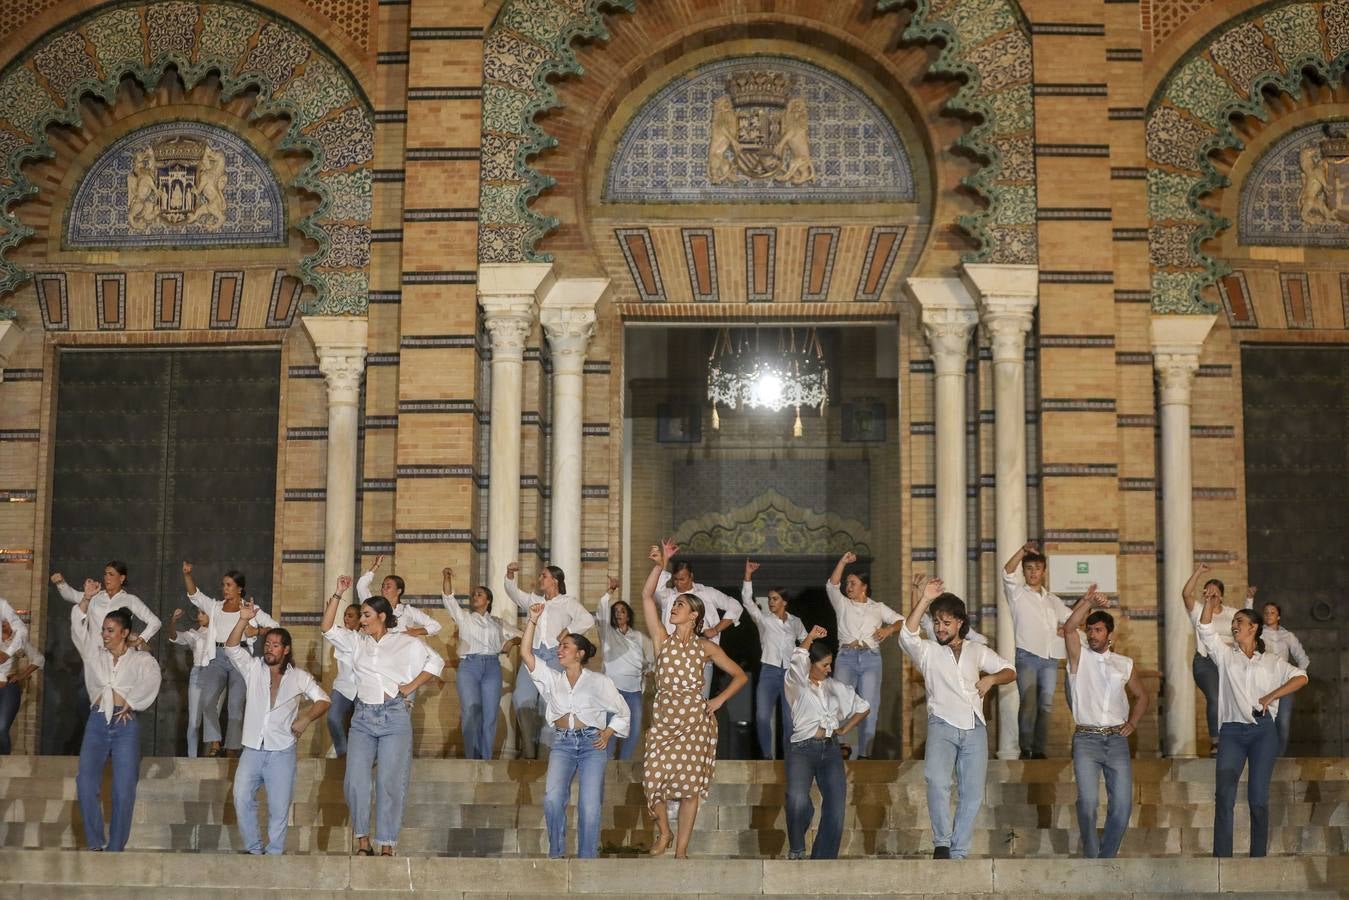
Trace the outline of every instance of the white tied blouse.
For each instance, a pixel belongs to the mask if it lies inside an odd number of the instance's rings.
[[[97,619],[83,612],[78,605],[72,609],[71,618],[72,639],[83,662],[83,672],[87,693],[96,708],[101,709],[106,721],[112,722],[115,706],[114,694],[120,695],[131,709],[138,712],[148,708],[157,699],[162,679],[158,663],[150,653],[130,648],[117,658],[103,645],[102,634],[103,618]]]
[[[784,680],[784,690],[790,706],[793,726],[791,741],[796,742],[814,738],[818,730],[824,730],[826,737],[831,736],[852,716],[870,711],[869,704],[849,686],[831,677],[827,677],[817,684],[809,679],[810,663],[808,649],[798,647],[791,651]]]
[[[203,649],[203,657],[208,664],[215,659],[217,645],[224,645],[228,639],[239,619],[239,611],[228,612],[224,610],[225,601],[208,597],[198,589],[187,597],[193,605],[207,613],[210,622],[206,630],[207,636],[206,645]],[[251,622],[252,626],[261,630],[279,627],[279,622],[259,608]],[[244,642],[248,643],[252,640],[246,637]]]
[[[378,641],[363,632],[351,631],[338,623],[324,633],[340,663],[344,660],[350,666],[355,683],[355,699],[363,703],[377,705],[398,694],[400,686],[411,682],[423,671],[439,678],[445,666],[445,661],[420,638],[396,632],[387,632]]]
[[[462,607],[454,594],[442,594],[442,604],[455,623],[458,631],[458,653],[461,658],[470,655],[498,655],[508,640],[522,635],[520,630],[503,622],[490,614],[472,612]]]
[[[879,646],[872,634],[881,627],[905,621],[902,616],[889,607],[870,598],[861,603],[854,602],[843,593],[839,585],[827,580],[825,584],[826,593],[837,617],[839,645],[840,649],[860,641],[866,650],[877,650]]]
[[[583,726],[602,730],[608,726],[617,737],[627,737],[630,729],[630,712],[613,681],[605,675],[583,668],[575,685],[571,684],[566,674],[552,669],[537,658],[534,668],[529,674],[547,705],[547,721],[552,724],[566,716]]]

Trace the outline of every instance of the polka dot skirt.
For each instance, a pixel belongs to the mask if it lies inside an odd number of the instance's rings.
[[[706,798],[714,774],[717,739],[717,723],[714,715],[708,715],[702,693],[705,655],[697,637],[684,644],[672,636],[663,643],[657,659],[657,689],[653,705],[652,722],[646,731],[643,781],[648,804],[694,796]]]

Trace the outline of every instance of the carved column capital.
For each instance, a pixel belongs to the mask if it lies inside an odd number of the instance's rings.
[[[1162,405],[1190,405],[1191,391],[1204,341],[1217,316],[1154,315],[1151,322],[1151,338],[1154,366],[1158,376],[1159,400]]]
[[[966,371],[971,335],[978,322],[977,314],[971,309],[938,309],[924,308],[922,321],[924,333],[931,350],[937,375],[963,375]]]
[[[320,370],[323,374],[327,385],[329,406],[342,405],[354,405],[358,402],[361,380],[364,374],[368,326],[365,317],[303,316],[302,322],[313,342]]]
[[[1160,401],[1163,405],[1176,404],[1190,405],[1193,381],[1199,365],[1199,356],[1197,352],[1169,352],[1154,354],[1153,361],[1157,373],[1160,392]]]
[[[534,311],[533,297],[509,297],[479,298],[484,312],[484,325],[489,335],[494,360],[521,359],[533,325]]]
[[[589,344],[595,330],[596,316],[595,311],[575,308],[544,308],[540,314],[540,319],[548,340],[555,373],[582,372]]]

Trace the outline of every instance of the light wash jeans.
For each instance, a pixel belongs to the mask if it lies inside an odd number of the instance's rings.
[[[773,716],[775,708],[779,710],[779,716],[782,726],[784,746],[790,743],[792,732],[791,711],[784,692],[785,668],[761,663],[758,675],[755,698],[755,721],[761,759],[770,760],[775,758]]]
[[[380,704],[367,704],[357,700],[350,730],[344,788],[354,838],[369,836],[372,777],[375,783],[376,803],[374,845],[395,846],[401,827],[411,770],[413,737],[411,719],[411,702],[398,695]],[[372,776],[372,769],[377,764],[377,772]]]
[[[607,752],[608,758],[626,761],[633,759],[640,738],[643,709],[643,692],[639,691],[632,692],[619,690],[620,694],[628,705],[630,716],[629,736],[625,738],[612,737],[608,744]]]
[[[1044,658],[1017,647],[1015,653],[1016,680],[1019,696],[1018,726],[1020,749],[1040,757],[1045,756],[1058,678],[1058,660]]]
[[[1081,841],[1081,851],[1084,858],[1115,858],[1127,829],[1132,807],[1133,792],[1132,767],[1128,738],[1121,734],[1075,733],[1072,743],[1073,768],[1078,795],[1076,805]],[[1099,795],[1099,781],[1104,774],[1107,796],[1107,811],[1103,837],[1098,838],[1096,823]]]
[[[460,704],[460,718],[466,759],[492,760],[502,688],[501,669],[497,654],[470,654],[461,658],[456,677],[456,687]]]
[[[103,712],[97,708],[92,708],[83,735],[77,771],[77,796],[85,831],[87,847],[92,850],[123,851],[128,840],[134,812],[141,756],[139,719],[134,715],[129,721],[119,722],[115,715],[111,722],[106,721]],[[104,768],[110,757],[112,764],[112,804],[110,828],[106,832],[101,801],[101,790]]]
[[[810,859],[834,859],[838,857],[844,818],[847,786],[844,763],[837,737],[815,738],[789,743],[785,756],[786,782],[786,817],[790,859],[803,859],[805,851],[805,835],[814,816],[814,808],[810,793],[812,782],[818,783],[822,801],[820,822],[812,849]]]
[[[859,756],[870,757],[880,709],[881,656],[878,650],[865,650],[844,647],[840,650],[835,658],[833,677],[853,688],[870,706],[871,713],[863,719],[858,728],[858,744],[854,749],[854,759]]]
[[[326,715],[327,724],[336,757],[341,758],[345,756],[347,752],[349,724],[355,707],[355,700],[347,697],[338,690],[334,689],[330,693],[331,700],[329,709]]]
[[[227,692],[227,726],[223,739],[223,749],[237,750],[242,747],[242,729],[246,691],[246,686],[242,675],[229,660],[222,648],[217,647],[216,655],[209,665],[201,668],[202,673],[199,677],[204,715],[203,737],[206,742],[222,741],[219,712]]]
[[[21,703],[23,686],[21,682],[9,682],[0,688],[0,755],[10,755],[12,751],[12,744],[10,734],[11,727],[17,716]]]
[[[1234,806],[1240,778],[1249,758],[1250,769],[1247,795],[1250,819],[1250,857],[1267,856],[1270,782],[1278,755],[1278,733],[1271,716],[1266,714],[1255,724],[1224,722],[1221,727],[1216,763],[1213,853],[1214,857],[1232,857],[1233,851]]]
[[[986,727],[977,721],[972,729],[958,729],[938,717],[929,715],[924,773],[934,846],[948,846],[952,859],[968,858],[975,818],[983,802],[988,756]],[[953,826],[950,803],[953,780],[959,793]]]
[[[600,732],[594,727],[572,730],[553,727],[544,803],[550,858],[561,858],[565,855],[566,839],[566,809],[572,782],[579,774],[577,814],[578,824],[577,858],[596,858],[598,854],[605,771],[608,758],[606,750],[596,749],[593,744]]]
[[[539,745],[549,746],[551,742],[553,729],[550,724],[545,727],[546,708],[533,680],[522,662],[517,672],[513,695],[513,704],[519,733],[521,758],[537,759]],[[557,647],[547,648],[534,647],[534,654],[537,661],[558,672],[562,671],[557,656]]]
[[[258,828],[258,814],[257,791],[260,786],[265,787],[267,795],[268,821],[266,855],[281,855],[284,851],[288,825],[288,819],[296,770],[296,744],[286,749],[274,750],[243,748],[234,779],[234,804],[242,839],[243,850],[258,856],[264,852],[263,844]]]

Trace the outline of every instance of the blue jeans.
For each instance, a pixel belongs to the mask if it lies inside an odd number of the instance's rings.
[[[774,759],[774,741],[773,712],[778,707],[784,737],[784,744],[789,743],[792,735],[792,724],[790,706],[786,700],[784,688],[785,671],[784,667],[762,664],[759,669],[755,700],[755,720],[761,759],[769,760]]]
[[[1018,726],[1020,747],[1023,752],[1045,757],[1049,730],[1058,678],[1058,661],[1041,657],[1018,648],[1015,652],[1016,678],[1019,696]]]
[[[1127,829],[1132,807],[1132,768],[1128,738],[1121,734],[1076,733],[1072,742],[1073,769],[1078,792],[1076,808],[1080,832],[1082,856],[1086,858],[1115,858]],[[1100,777],[1104,774],[1107,796],[1107,811],[1103,838],[1098,838],[1096,827]]]
[[[1240,778],[1249,758],[1250,769],[1247,796],[1250,815],[1250,857],[1267,856],[1270,782],[1278,754],[1278,733],[1271,716],[1267,714],[1256,724],[1226,722],[1222,724],[1216,762],[1216,779],[1213,853],[1214,857],[1232,857],[1233,851],[1234,804]]]
[[[1279,741],[1279,756],[1286,756],[1290,736],[1291,718],[1295,694],[1289,694],[1279,699],[1279,711],[1275,723]]]
[[[521,662],[517,672],[513,695],[513,702],[519,734],[521,758],[537,758],[539,743],[548,746],[551,742],[553,729],[551,725],[545,728],[545,706],[529,673]],[[533,651],[537,661],[556,671],[563,671],[557,660],[557,647],[549,648],[534,647]]]
[[[208,666],[202,667],[199,678],[204,714],[204,741],[217,742],[222,740],[219,711],[227,691],[227,724],[223,744],[225,749],[239,750],[242,746],[242,729],[246,691],[246,686],[241,674],[229,660],[222,649],[218,647],[214,658]]]
[[[550,858],[561,858],[565,855],[566,808],[573,779],[579,774],[577,814],[578,823],[577,858],[594,858],[598,856],[600,824],[602,808],[607,752],[593,746],[600,732],[594,727],[571,730],[553,727],[552,731],[551,750],[548,764],[544,805]]]
[[[92,708],[83,735],[77,771],[77,794],[88,848],[117,852],[124,850],[129,837],[134,810],[141,758],[139,719],[133,715],[128,721],[119,722],[115,714],[112,722],[106,721],[103,712],[97,708]],[[101,787],[105,765],[110,757],[112,764],[112,811],[110,829],[105,832],[101,800]]]
[[[20,707],[22,696],[22,682],[9,682],[0,688],[0,755],[10,755],[12,751],[12,744],[10,734],[11,727],[16,718]]]
[[[790,858],[804,858],[805,834],[814,816],[814,808],[810,794],[812,781],[818,783],[822,800],[821,816],[810,859],[836,859],[839,853],[846,799],[846,776],[840,747],[836,737],[818,739],[814,738],[789,743],[785,756],[787,788],[786,795],[786,816]]]
[[[878,650],[865,650],[844,647],[840,650],[835,658],[833,677],[853,688],[870,706],[872,712],[863,719],[859,727],[858,745],[855,749],[854,758],[860,756],[869,757],[879,717],[880,701],[881,657]]]
[[[263,845],[258,829],[258,807],[256,794],[259,786],[265,787],[267,793],[268,823],[266,854],[281,855],[284,851],[296,766],[296,745],[282,750],[262,750],[244,747],[234,778],[234,804],[242,839],[243,849],[254,855],[263,854]]]
[[[466,759],[492,760],[502,686],[500,663],[496,654],[470,654],[461,658],[456,677],[456,687],[460,704],[461,729]]]
[[[929,715],[924,772],[934,846],[948,846],[953,859],[968,858],[975,818],[983,802],[988,756],[986,726],[976,721],[972,729],[958,729],[938,717]],[[950,807],[953,773],[959,796],[953,826]]]
[[[620,691],[620,694],[627,703],[630,715],[629,735],[625,738],[612,737],[608,745],[608,758],[626,761],[634,758],[636,748],[639,742],[643,711],[643,693],[639,691]]]
[[[411,769],[413,736],[409,701],[396,695],[379,705],[356,702],[350,730],[344,788],[354,838],[369,836],[372,769],[378,763],[374,778],[376,798],[374,845],[395,846],[402,822]]]
[[[1210,743],[1218,741],[1220,730],[1218,719],[1219,689],[1219,673],[1215,662],[1210,658],[1196,654],[1192,661],[1192,673],[1196,684],[1206,700],[1206,718]]]
[[[338,690],[334,689],[330,693],[331,700],[329,709],[326,715],[327,724],[336,757],[341,758],[345,756],[347,752],[349,723],[355,707],[355,700],[347,697]]]

